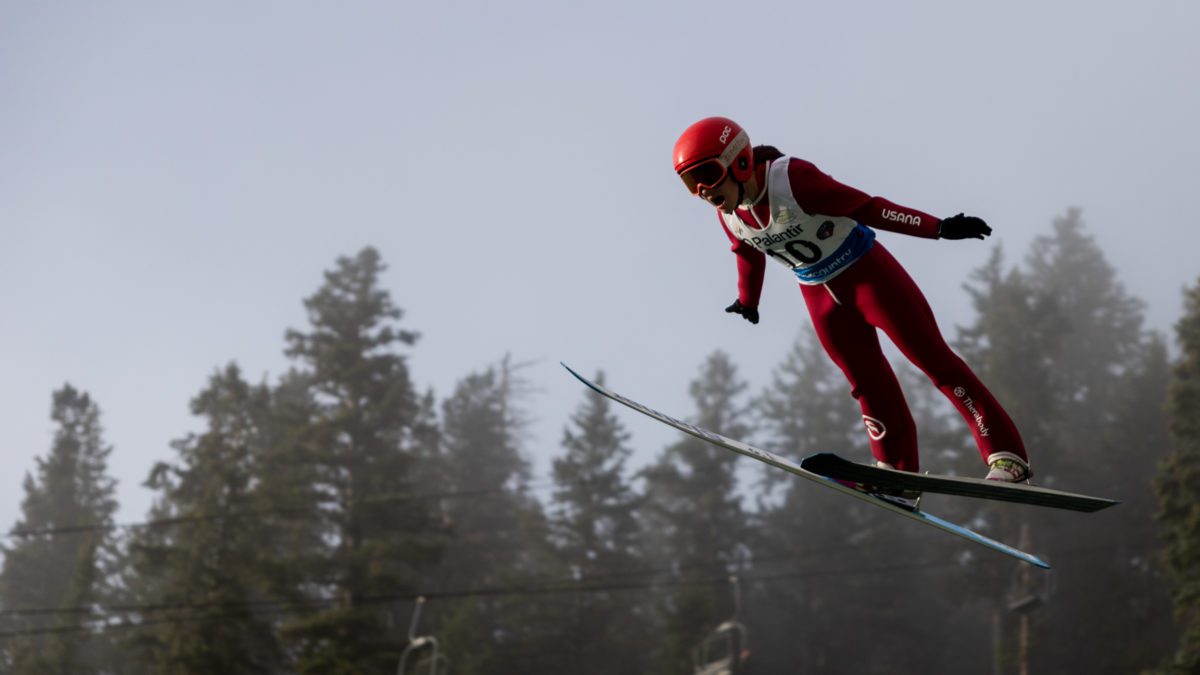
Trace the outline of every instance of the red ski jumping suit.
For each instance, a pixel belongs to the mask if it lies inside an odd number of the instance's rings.
[[[916,427],[897,379],[881,348],[877,328],[887,334],[909,361],[922,370],[966,420],[985,462],[992,453],[1005,452],[1028,458],[1018,432],[1004,409],[942,336],[928,302],[908,274],[875,238],[872,227],[928,238],[938,237],[939,220],[931,215],[872,196],[842,184],[802,159],[782,157],[768,164],[765,188],[755,203],[729,214],[718,212],[737,259],[740,304],[757,308],[768,254],[795,272],[820,343],[849,379],[852,396],[859,401],[874,457],[904,471],[919,471]]]

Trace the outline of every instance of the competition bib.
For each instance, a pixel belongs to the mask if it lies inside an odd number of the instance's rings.
[[[874,231],[850,218],[825,216],[806,213],[799,205],[793,195],[788,174],[789,158],[783,157],[772,162],[767,172],[767,198],[769,202],[770,218],[763,228],[750,226],[736,213],[719,212],[725,224],[735,236],[792,270],[801,284],[820,284],[834,277],[867,252],[873,244],[875,235]]]

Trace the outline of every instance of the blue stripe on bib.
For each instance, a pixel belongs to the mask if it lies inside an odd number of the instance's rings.
[[[876,236],[874,230],[859,223],[855,229],[835,252],[811,266],[794,268],[793,272],[802,284],[820,284],[835,276],[868,252],[873,245]]]

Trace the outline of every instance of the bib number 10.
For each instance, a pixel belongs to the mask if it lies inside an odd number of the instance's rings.
[[[785,243],[782,251],[772,248],[766,248],[766,254],[779,259],[793,268],[817,262],[822,256],[821,250],[812,242],[796,239]]]

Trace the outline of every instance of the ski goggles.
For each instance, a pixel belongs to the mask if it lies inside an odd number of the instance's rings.
[[[717,158],[711,158],[679,173],[681,179],[692,194],[698,194],[701,189],[710,189],[720,184],[727,176],[727,167]]]

